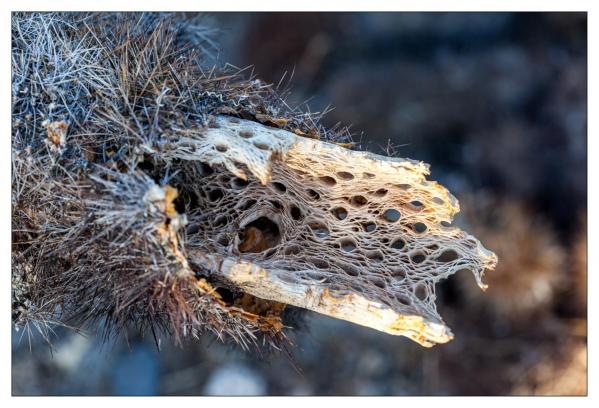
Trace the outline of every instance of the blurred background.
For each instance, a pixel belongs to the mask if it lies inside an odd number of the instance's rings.
[[[289,104],[319,111],[334,107],[324,118],[325,125],[349,124],[361,149],[430,162],[433,179],[443,184],[460,200],[462,211],[456,221],[499,255],[499,267],[484,277],[490,288],[482,294],[469,273],[459,273],[437,286],[438,309],[456,337],[452,342],[427,350],[408,340],[304,311],[295,323],[293,361],[284,354],[261,355],[209,338],[175,347],[166,337],[159,353],[152,338],[131,337],[103,344],[101,339],[58,329],[52,352],[39,338],[13,331],[12,394],[223,395],[579,395],[587,392],[587,225],[587,14],[583,13],[222,13],[204,15],[205,23],[219,29],[215,37],[222,49],[213,57],[239,67],[254,66],[254,73],[266,82],[292,84]]]

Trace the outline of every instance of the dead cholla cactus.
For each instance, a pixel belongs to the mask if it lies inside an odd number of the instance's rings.
[[[107,334],[134,324],[141,330],[165,330],[177,339],[209,330],[221,338],[230,337],[245,347],[266,342],[276,347],[285,343],[286,328],[281,315],[286,305],[297,306],[412,339],[426,346],[451,340],[452,336],[435,309],[435,283],[460,269],[470,269],[481,287],[484,268],[493,268],[497,259],[473,237],[449,225],[459,208],[456,200],[444,187],[425,179],[429,169],[424,163],[349,150],[340,144],[349,141],[344,129],[326,129],[318,123],[320,116],[290,109],[276,91],[261,82],[227,70],[207,69],[203,62],[203,29],[193,20],[162,14],[87,14],[26,13],[12,15],[13,115],[12,150],[13,317],[16,327],[32,327],[31,321],[47,336],[50,324],[67,324],[76,328],[103,323]]]
[[[203,175],[196,174],[185,181],[187,188],[192,189],[199,199],[197,214],[191,214],[193,231],[188,244],[190,259],[244,291],[257,297],[312,310],[393,334],[406,336],[426,346],[449,341],[452,336],[435,309],[435,283],[461,269],[471,269],[481,289],[485,287],[481,280],[484,270],[495,266],[496,256],[483,248],[479,241],[450,224],[459,207],[456,199],[441,185],[427,180],[428,168],[424,163],[349,150],[332,144],[297,136],[288,131],[267,127],[251,121],[222,116],[217,118],[213,127],[171,135],[173,148],[164,156],[208,164],[215,170]]]

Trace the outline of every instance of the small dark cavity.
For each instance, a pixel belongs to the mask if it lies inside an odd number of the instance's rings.
[[[371,179],[375,178],[375,175],[371,173],[367,172],[364,172],[363,175],[363,177],[367,179]]]
[[[365,255],[370,259],[377,262],[380,262],[384,260],[384,258],[383,254],[379,251],[370,251],[365,253]]]
[[[413,187],[409,184],[394,184],[394,186],[402,190],[408,190],[412,188]]]
[[[374,285],[382,289],[385,289],[386,287],[386,283],[383,279],[379,278],[372,278],[371,281]]]
[[[223,185],[229,183],[230,179],[231,181],[231,177],[229,177],[229,175],[222,173],[218,176],[218,178],[219,182],[223,184]]]
[[[452,226],[450,222],[445,221],[441,221],[440,224],[442,226],[446,228],[448,228]]]
[[[142,162],[138,163],[137,168],[141,170],[145,173],[149,175],[153,175],[155,173],[156,169],[152,159],[144,153],[144,159]]]
[[[399,250],[403,249],[405,246],[405,242],[403,239],[399,238],[395,240],[394,240],[391,245],[391,248]]]
[[[267,217],[262,216],[246,225],[239,233],[240,242],[238,248],[241,253],[257,253],[266,251],[278,245],[281,239],[281,235],[278,224]]]
[[[433,244],[426,247],[428,248],[428,249],[432,251],[436,251],[439,247],[437,244]]]
[[[340,220],[343,220],[347,218],[348,214],[347,210],[345,208],[341,207],[338,207],[331,210],[331,211],[336,218]]]
[[[221,298],[226,304],[232,304],[237,296],[239,295],[239,292],[231,290],[222,286],[218,286],[215,291]]]
[[[246,166],[246,164],[234,159],[232,160],[234,165],[235,166],[238,168],[241,168],[245,166]]]
[[[183,190],[179,196],[175,199],[173,203],[177,212],[177,213],[181,214],[185,213],[186,208],[185,204],[187,201],[190,205],[190,208],[194,208],[197,207],[198,200],[197,199],[197,195],[193,192]]]
[[[241,189],[246,187],[249,183],[248,181],[238,177],[236,177],[231,180],[231,184],[232,188],[237,189]]]
[[[354,277],[358,277],[360,274],[359,269],[355,267],[350,265],[347,265],[343,267],[343,270],[349,275]]]
[[[279,210],[283,209],[283,204],[280,202],[276,200],[269,200],[269,201],[273,206],[275,209]]]
[[[264,143],[258,142],[253,142],[254,146],[259,149],[262,150],[268,151],[269,150],[269,146]]]
[[[411,205],[416,208],[419,209],[423,207],[423,203],[417,200],[415,200],[410,202]]]
[[[476,240],[474,240],[476,239],[472,237],[470,238],[469,238],[465,241],[465,245],[469,248],[471,249],[475,249],[477,246],[478,245]]]
[[[296,221],[301,219],[302,217],[302,213],[299,207],[292,205],[290,208],[290,212],[292,219],[296,220]]]
[[[284,252],[285,255],[295,255],[300,253],[302,248],[296,245],[292,245],[290,246],[285,247]]]
[[[194,262],[191,259],[187,261],[190,267],[190,268],[194,273],[194,277],[197,279],[201,279],[201,278],[206,276],[207,272],[203,267]]]
[[[272,185],[275,190],[280,193],[285,193],[287,190],[286,186],[283,184],[279,182],[272,182]]]
[[[186,231],[186,233],[189,235],[193,235],[199,233],[200,229],[200,225],[195,223],[191,223],[187,226]]]
[[[388,209],[383,213],[383,217],[386,221],[391,222],[395,222],[399,220],[401,215],[399,211],[395,209]]]
[[[360,195],[355,195],[357,196],[353,196],[350,200],[350,204],[356,207],[361,207],[367,204],[369,202],[368,201],[364,196]]]
[[[375,231],[376,227],[376,224],[373,222],[366,222],[362,224],[363,227],[366,232],[371,232]]]
[[[453,261],[457,259],[458,259],[458,255],[456,251],[452,250],[445,250],[437,259],[437,261],[444,263],[452,262]]]
[[[226,235],[222,234],[224,235],[220,235],[217,240],[218,243],[223,246],[226,247],[229,245],[229,240]]]
[[[395,269],[392,269],[391,271],[391,275],[396,278],[400,279],[404,279],[406,277],[406,273],[403,269],[399,268]]]
[[[208,199],[213,202],[216,202],[220,200],[224,197],[224,194],[222,190],[217,188],[213,188],[215,189],[211,189],[208,193]]]
[[[267,259],[272,257],[277,251],[277,249],[275,248],[273,248],[269,250],[264,254],[263,258]]]
[[[336,173],[338,177],[344,180],[350,180],[354,179],[354,175],[348,172],[342,171]]]
[[[315,200],[319,200],[320,198],[320,194],[316,191],[312,189],[307,189],[306,191],[311,199]]]
[[[419,264],[425,261],[426,258],[424,254],[419,253],[411,256],[411,260],[416,264]]]
[[[374,192],[374,195],[377,197],[384,197],[388,192],[388,190],[384,188],[380,188]]]
[[[214,171],[208,164],[201,162],[200,162],[198,166],[198,170],[201,176],[205,177],[214,173]]]
[[[340,242],[341,248],[346,252],[351,252],[355,250],[356,248],[356,243],[353,239],[347,238],[340,240]]]
[[[239,207],[240,210],[245,211],[252,207],[257,201],[253,199],[249,199],[241,204]]]
[[[319,176],[319,181],[324,184],[328,186],[333,186],[336,184],[336,180],[332,177],[328,176],[321,176],[320,178]]]
[[[354,280],[356,281],[352,282],[349,284],[352,289],[357,293],[363,293],[364,290],[363,283],[359,281],[361,280]]]
[[[397,301],[402,304],[408,306],[412,304],[412,300],[407,296],[401,294],[397,294],[396,297]]]
[[[417,222],[419,223],[415,223],[413,226],[414,231],[418,233],[422,233],[426,231],[427,229],[427,225],[421,222]]]
[[[216,218],[214,222],[215,227],[222,227],[227,225],[228,224],[228,220],[226,216],[220,216]]]
[[[223,153],[228,151],[228,147],[224,145],[216,145],[216,150],[220,152],[224,152]]]
[[[326,269],[330,268],[330,266],[328,262],[322,259],[316,258],[311,258],[310,261],[316,268],[322,269]]]
[[[433,200],[433,202],[439,205],[443,205],[445,203],[444,200],[438,197],[434,197]]]
[[[425,300],[427,296],[427,292],[425,287],[422,285],[417,285],[415,289],[415,295],[419,300],[423,301]]]
[[[313,222],[309,224],[309,226],[315,235],[320,238],[324,238],[328,236],[330,232],[329,231],[327,227],[323,224],[318,222]]]
[[[242,138],[246,138],[247,139],[253,137],[254,135],[252,131],[240,131],[239,134]]]

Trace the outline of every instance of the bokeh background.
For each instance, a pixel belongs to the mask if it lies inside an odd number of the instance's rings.
[[[498,270],[486,274],[487,293],[480,292],[471,275],[461,273],[438,285],[438,309],[456,336],[452,342],[427,350],[404,338],[391,336],[305,311],[295,318],[293,359],[284,354],[259,355],[209,337],[177,347],[163,337],[159,353],[152,338],[141,338],[134,333],[106,344],[92,333],[86,336],[58,329],[52,352],[39,338],[13,331],[12,394],[232,395],[586,395],[587,385],[587,224],[587,19],[585,13],[224,13],[203,15],[207,25],[214,27],[220,51],[212,50],[217,63],[230,63],[238,67],[254,66],[254,73],[266,82],[292,84],[293,90],[288,103],[319,112],[334,107],[324,118],[325,124],[348,123],[362,149],[425,161],[432,165],[432,178],[447,186],[459,199],[463,210],[456,221],[499,255]]]

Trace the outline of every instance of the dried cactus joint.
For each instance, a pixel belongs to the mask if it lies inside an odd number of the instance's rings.
[[[420,162],[348,150],[345,143],[351,139],[347,128],[326,128],[319,123],[322,114],[290,109],[276,89],[228,68],[216,69],[205,66],[205,32],[198,19],[177,14],[129,13],[14,13],[12,17],[12,135],[13,321],[18,325],[35,324],[47,337],[53,325],[74,322],[79,329],[103,320],[106,333],[134,325],[143,331],[162,329],[176,338],[209,331],[245,346],[267,342],[276,348],[286,339],[280,313],[285,304],[296,304],[333,316],[406,336],[425,345],[446,341],[451,337],[435,308],[435,283],[461,269],[471,269],[481,287],[484,268],[492,268],[497,260],[473,237],[450,225],[460,205],[444,187],[427,180],[428,166]],[[263,272],[259,286],[243,273],[247,266]]]
[[[204,234],[199,243],[216,236],[224,237],[223,243],[190,253],[190,259],[209,266],[211,273],[220,276],[245,292],[261,298],[308,309],[392,334],[405,336],[425,346],[448,342],[453,336],[435,310],[434,284],[465,267],[472,271],[479,286],[484,289],[482,278],[485,268],[493,269],[498,259],[472,236],[447,225],[459,210],[459,203],[444,187],[425,178],[429,172],[427,164],[405,159],[384,157],[365,152],[352,151],[333,144],[298,136],[285,130],[271,128],[255,122],[218,116],[215,126],[203,130],[194,136],[186,135],[174,143],[169,155],[176,158],[206,163],[218,170],[196,182],[205,188],[219,189],[218,209],[203,208],[204,216],[197,229]],[[242,185],[226,186],[227,177],[217,169],[225,169],[247,181]],[[217,223],[208,222],[224,215]],[[190,153],[189,145],[198,147]],[[444,256],[451,251],[454,257]]]

